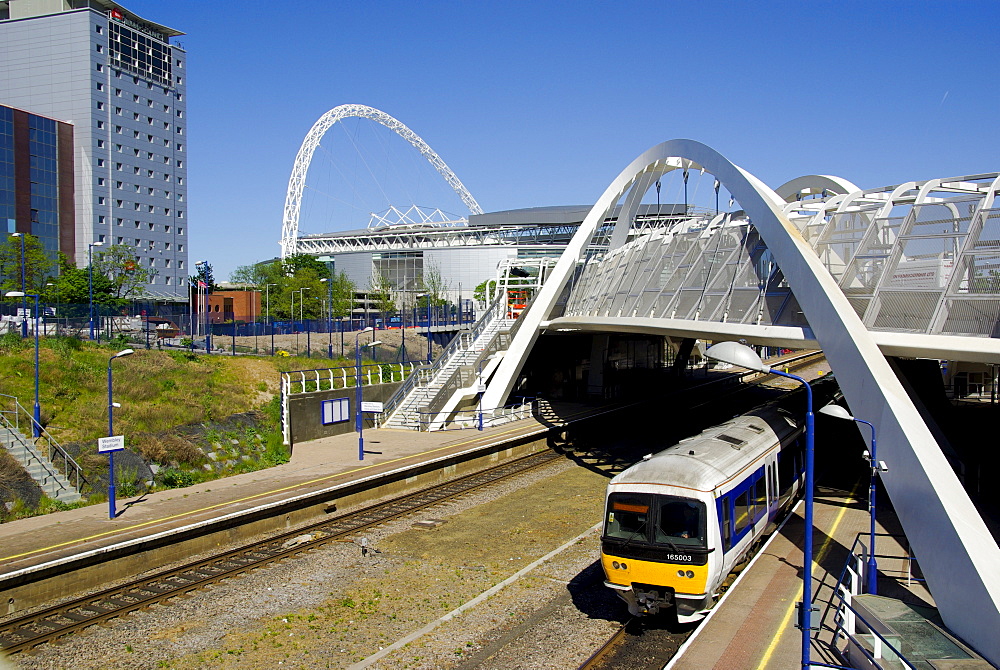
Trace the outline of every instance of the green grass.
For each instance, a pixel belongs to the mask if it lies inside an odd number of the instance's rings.
[[[286,463],[289,457],[280,432],[280,371],[312,369],[329,362],[303,357],[208,356],[181,350],[158,351],[136,347],[133,355],[113,360],[113,400],[122,405],[114,411],[114,433],[125,435],[127,448],[162,467],[154,480],[157,488],[175,488]],[[88,474],[106,475],[106,457],[96,453],[96,439],[108,435],[108,359],[128,345],[118,342],[102,345],[73,338],[41,338],[39,360],[41,423],[60,444],[92,442],[76,459]],[[0,393],[17,397],[30,412],[34,394],[34,340],[10,333],[0,336]],[[34,510],[17,500],[9,518],[58,511],[61,504],[46,499]],[[122,470],[116,478],[122,494],[140,494],[146,485]],[[230,416],[252,412],[252,422],[225,421]],[[0,397],[0,405],[6,410],[12,406],[10,399]],[[213,450],[219,458],[211,462],[204,452]],[[100,500],[100,491],[88,496],[91,504]],[[332,365],[350,365],[351,361],[337,360]],[[206,423],[203,429],[189,427]]]

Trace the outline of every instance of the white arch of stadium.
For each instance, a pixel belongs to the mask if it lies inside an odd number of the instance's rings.
[[[368,106],[356,104],[345,104],[330,110],[317,120],[305,137],[297,154],[289,181],[283,217],[281,245],[281,259],[297,253],[300,208],[308,170],[315,152],[326,132],[336,123],[346,118],[365,118],[376,122],[393,131],[419,151],[442,176],[473,214],[482,214],[482,209],[472,195],[453,172],[425,141],[404,124],[385,112]]]
[[[885,357],[891,355],[1000,363],[1000,210],[993,210],[1000,174],[911,182],[887,189],[862,191],[843,179],[821,176],[802,177],[774,191],[709,147],[691,140],[672,140],[648,149],[620,173],[592,208],[528,309],[521,315],[508,348],[482,396],[481,407],[500,407],[511,392],[531,348],[544,329],[650,333],[717,340],[744,338],[754,344],[822,347],[851,408],[864,408],[864,417],[876,426],[880,453],[891,466],[882,479],[947,626],[994,663],[1000,665],[1000,550],[931,432]],[[716,177],[741,205],[747,218],[739,222],[726,213],[689,230],[651,232],[628,239],[630,224],[645,192],[663,175],[677,169],[708,172]],[[608,251],[598,258],[586,257],[588,245],[609,210],[623,202]],[[909,210],[902,218],[893,210],[905,203]]]

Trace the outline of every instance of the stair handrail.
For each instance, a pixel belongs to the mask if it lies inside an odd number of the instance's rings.
[[[33,438],[32,445],[37,450],[39,440],[42,440],[43,451],[40,455],[44,456],[58,471],[58,464],[57,459],[62,459],[63,466],[62,472],[66,477],[68,482],[75,487],[76,491],[82,493],[82,486],[91,484],[84,475],[82,468],[58,442],[39,424],[35,420],[33,415],[19,403],[17,397],[6,394],[0,394],[0,397],[10,398],[15,406],[13,411],[2,411],[3,415],[13,413],[15,419],[13,424],[4,416],[8,426],[13,428],[16,434],[21,435],[20,428],[20,417],[22,413],[28,421],[28,427],[33,430],[37,426],[38,437]]]
[[[458,353],[464,349],[463,342],[467,342],[466,346],[471,345],[491,322],[502,304],[506,305],[506,294],[501,291],[476,322],[471,329],[459,332],[443,350],[431,365],[410,376],[384,404],[384,411],[382,415],[385,420],[389,419],[402,402],[413,389],[431,382],[439,371]]]
[[[423,406],[422,413],[435,413],[441,410],[456,391],[460,389],[469,387],[476,379],[478,372],[479,365],[495,352],[508,348],[510,339],[507,332],[503,330],[497,330],[483,348],[471,362],[454,370],[452,374],[430,400]]]

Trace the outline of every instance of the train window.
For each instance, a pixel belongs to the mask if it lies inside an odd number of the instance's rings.
[[[730,501],[728,496],[721,498],[719,503],[719,507],[721,511],[721,522],[722,540],[724,551],[730,547],[731,529]]]
[[[656,496],[658,508],[656,525],[654,531],[654,542],[671,544],[679,546],[705,546],[706,517],[704,504],[696,501],[670,498],[660,496]]]
[[[629,540],[648,541],[649,496],[632,494],[613,494],[609,499],[605,531],[605,537]]]
[[[756,514],[760,514],[767,506],[766,479],[762,476],[756,480],[754,488],[754,494],[755,498],[754,502],[756,507]]]
[[[749,491],[745,491],[737,496],[734,502],[735,533],[738,534],[750,524],[750,508]]]
[[[794,483],[797,476],[796,469],[796,457],[797,451],[794,447],[783,451],[779,457],[778,476],[779,484],[779,488],[781,495],[786,495]]]

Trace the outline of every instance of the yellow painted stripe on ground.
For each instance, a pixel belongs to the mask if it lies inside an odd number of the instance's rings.
[[[79,539],[75,539],[22,553],[4,557],[0,557],[0,561],[8,561],[50,551],[78,543],[82,543],[121,533],[132,531],[140,528],[197,514],[233,504],[247,501],[280,493],[347,475],[355,474],[379,466],[383,466],[411,458],[416,455],[410,455],[357,468],[261,493],[165,517],[140,523],[124,528],[118,528]],[[491,439],[518,432],[519,428],[486,436],[478,437],[436,448],[422,453],[422,455],[432,454],[438,451],[471,444],[478,440]]]
[[[802,598],[802,585],[799,586],[795,599],[788,608],[779,626],[777,633],[766,650],[755,670],[765,670],[784,633],[788,626],[797,605]],[[839,512],[819,551],[815,555],[814,563],[819,563],[829,549],[830,543],[848,508],[845,503]],[[860,485],[860,480],[852,490],[850,496],[844,502],[851,503],[855,501],[855,495]]]

